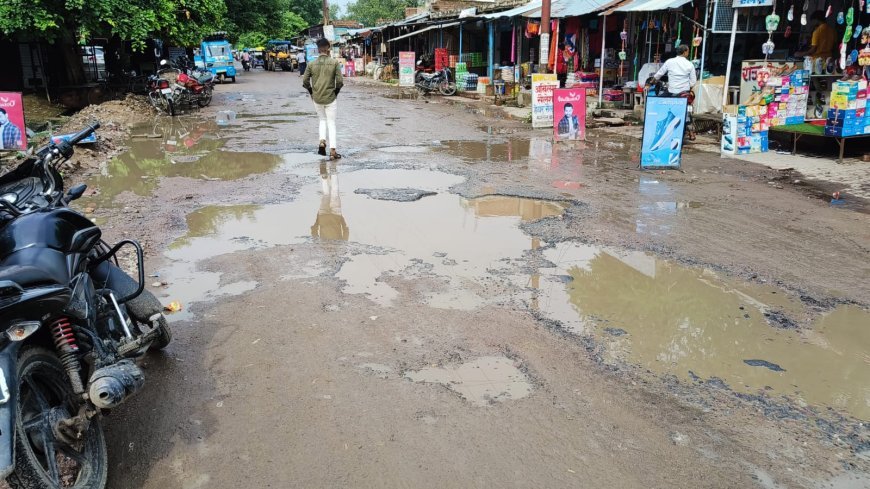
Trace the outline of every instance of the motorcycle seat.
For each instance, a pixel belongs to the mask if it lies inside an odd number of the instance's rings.
[[[0,265],[0,270],[10,270],[5,273],[21,273],[21,282],[8,277],[7,280],[12,280],[23,286],[31,286],[45,283],[66,285],[70,279],[67,269],[67,263],[65,255],[61,252],[49,248],[36,246],[15,251],[3,259]],[[19,269],[25,269],[22,273]],[[0,272],[1,277],[3,272]]]
[[[24,288],[32,287],[40,285],[57,285],[58,283],[55,278],[49,273],[38,267],[24,265],[0,266],[0,281],[11,281],[16,283]]]

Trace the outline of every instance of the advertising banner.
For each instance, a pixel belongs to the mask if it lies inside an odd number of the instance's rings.
[[[415,52],[404,51],[399,53],[399,86],[408,87],[414,86],[415,62]]]
[[[26,130],[25,127],[22,94],[18,92],[0,92],[0,150],[27,150]]]
[[[642,168],[680,168],[688,99],[681,97],[648,97],[645,112],[640,164]]]
[[[306,62],[310,64],[311,63],[316,60],[319,56],[318,47],[314,44],[305,44],[305,50]]]
[[[586,130],[585,126],[586,118],[586,88],[572,88],[570,89],[556,89],[553,96],[554,102],[554,137],[555,141],[585,140]]]
[[[553,127],[553,91],[559,87],[559,83],[556,74],[532,74],[532,124],[533,128]]]
[[[747,8],[768,6],[768,7],[773,5],[773,0],[733,0],[732,7],[735,8]]]

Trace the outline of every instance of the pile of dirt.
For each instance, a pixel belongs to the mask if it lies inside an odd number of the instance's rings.
[[[74,156],[64,164],[62,170],[66,176],[74,175],[79,179],[97,171],[100,166],[125,150],[124,144],[129,136],[131,128],[147,121],[153,116],[153,109],[143,96],[128,95],[125,99],[109,101],[98,105],[91,105],[74,114],[59,127],[54,128],[53,134],[66,134],[78,132],[97,120],[102,125],[97,131],[97,144],[77,146]],[[3,170],[14,168],[20,160],[3,162]],[[47,133],[43,139],[30,141],[38,148],[47,143]]]
[[[80,174],[84,175],[96,170],[105,162],[118,155],[126,149],[124,143],[128,138],[132,127],[147,121],[153,114],[153,109],[143,96],[128,95],[125,99],[106,102],[98,105],[91,105],[76,113],[57,132],[62,133],[71,133],[79,131],[93,122],[98,122],[102,125],[97,131],[97,143],[93,145],[85,145],[77,147],[75,155],[65,164],[66,173]]]

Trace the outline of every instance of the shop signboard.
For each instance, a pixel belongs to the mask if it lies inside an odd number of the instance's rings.
[[[758,7],[773,6],[773,0],[733,0],[732,7],[735,8],[747,8]]]
[[[688,98],[678,97],[648,97],[646,103],[640,164],[641,168],[679,168],[681,164],[681,156],[688,102]]]
[[[553,96],[554,102],[554,137],[555,141],[585,140],[586,130],[585,126],[586,116],[586,88],[571,88],[569,89],[556,89]]]
[[[553,126],[553,93],[555,89],[559,88],[559,82],[556,74],[532,74],[532,124],[533,128],[544,128]]]
[[[399,86],[407,87],[414,86],[415,58],[415,52],[411,51],[404,51],[399,53]]]
[[[0,150],[27,150],[27,144],[22,95],[20,92],[0,92]]]
[[[740,94],[739,101],[740,105],[746,105],[746,103],[753,94],[760,92],[772,73],[781,72],[784,67],[794,68],[795,62],[780,60],[746,60],[742,62],[740,78]]]

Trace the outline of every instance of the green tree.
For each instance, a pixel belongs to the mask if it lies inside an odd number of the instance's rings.
[[[245,33],[239,36],[237,43],[237,49],[250,48],[254,48],[263,46],[269,38],[266,34],[256,31]]]
[[[404,18],[404,8],[418,5],[416,0],[358,0],[347,6],[346,18],[356,20],[367,26],[374,26],[379,19],[400,19]]]
[[[329,6],[329,10],[330,20],[339,20],[342,18],[341,13],[341,6],[337,4],[330,4]]]
[[[288,39],[302,32],[309,24],[301,16],[294,12],[290,11],[287,11],[282,14],[280,26],[278,32],[275,32],[275,37],[279,37],[283,39]]]
[[[289,10],[296,13],[304,19],[308,26],[322,24],[323,20],[322,0],[289,0]]]
[[[96,0],[89,2],[82,0],[0,0],[0,30],[7,36],[18,36],[25,39],[68,42],[75,40],[83,42],[92,37],[116,37],[126,41],[132,41],[135,47],[142,48],[146,39],[155,35],[173,44],[190,45],[199,40],[204,33],[216,30],[221,24],[227,8],[223,0],[146,0],[135,2],[127,0]]]

